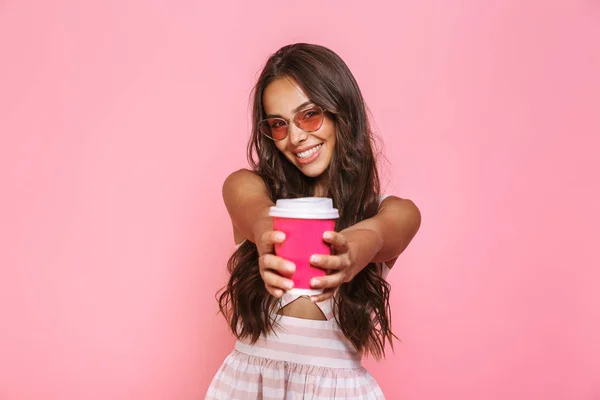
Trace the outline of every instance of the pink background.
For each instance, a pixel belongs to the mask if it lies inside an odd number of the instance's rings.
[[[250,88],[268,54],[288,42],[307,41],[329,45],[347,61],[363,89],[390,162],[385,171],[387,191],[414,199],[423,212],[423,228],[390,275],[395,330],[403,341],[384,363],[366,362],[390,399],[600,399],[599,183],[600,159],[600,2],[591,0],[503,1],[265,1],[205,2],[188,0],[32,1],[0,0],[0,228],[0,400],[200,399],[233,341],[217,312],[214,293],[226,280],[225,263],[233,248],[231,230],[220,192],[222,181],[234,169],[245,166],[244,149],[248,134],[248,99]]]

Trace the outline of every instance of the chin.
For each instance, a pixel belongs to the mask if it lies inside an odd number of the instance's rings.
[[[325,171],[320,169],[321,170],[315,171],[306,171],[301,169],[301,172],[306,176],[312,178],[317,178],[322,175]]]
[[[296,163],[295,162],[295,166],[306,176],[312,178],[317,178],[326,172],[326,171],[328,167],[328,162],[326,166],[322,163],[317,164],[313,165],[303,165]]]

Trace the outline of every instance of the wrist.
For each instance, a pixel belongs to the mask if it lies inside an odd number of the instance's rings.
[[[342,232],[347,238],[353,265],[357,266],[357,273],[370,263],[383,247],[383,239],[379,233],[370,229],[359,229],[345,232]]]

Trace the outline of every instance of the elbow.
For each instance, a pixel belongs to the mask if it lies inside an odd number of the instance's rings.
[[[405,236],[405,247],[410,243],[420,229],[421,223],[422,218],[420,209],[417,206],[412,200],[406,199],[402,199],[402,209],[403,207],[402,217],[400,221],[401,229]]]
[[[411,222],[411,226],[413,227],[414,233],[415,235],[419,229],[421,225],[422,215],[420,210],[412,200],[406,200],[408,201],[408,205],[407,207],[409,211],[410,216],[409,219]]]

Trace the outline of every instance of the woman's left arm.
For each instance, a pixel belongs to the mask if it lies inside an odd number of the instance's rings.
[[[365,265],[371,262],[381,263],[380,262],[392,263],[408,246],[416,234],[421,225],[421,215],[419,210],[415,204],[410,200],[401,198],[394,196],[389,196],[382,203],[377,214],[371,218],[362,221],[340,232],[347,238],[350,245],[354,244],[361,253],[365,250],[366,253],[371,253],[368,248],[365,249],[361,248],[362,236],[369,233],[363,231],[370,231],[375,235],[381,238],[381,246],[373,256],[369,259]]]
[[[326,232],[324,238],[333,248],[333,256],[319,255],[310,260],[313,265],[333,271],[328,275],[314,280],[312,287],[326,289],[324,293],[313,298],[314,301],[322,301],[332,296],[335,289],[344,282],[348,282],[366,266],[371,262],[384,263],[391,267],[397,258],[407,247],[419,229],[421,222],[421,215],[419,210],[411,200],[390,196],[383,201],[376,215],[339,232]]]

